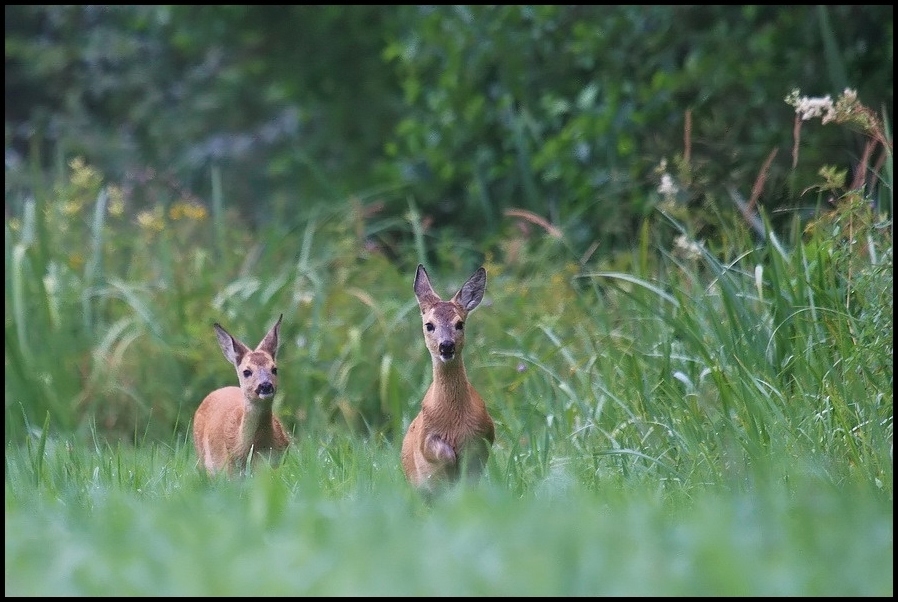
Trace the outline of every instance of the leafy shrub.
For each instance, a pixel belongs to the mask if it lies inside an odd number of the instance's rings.
[[[627,248],[634,231],[659,199],[654,171],[661,161],[682,162],[714,184],[705,192],[719,198],[730,185],[747,193],[771,152],[782,151],[765,169],[766,186],[758,202],[771,211],[788,206],[810,176],[807,165],[846,164],[844,131],[818,130],[805,134],[802,150],[806,162],[792,166],[782,135],[785,107],[768,102],[794,88],[841,89],[862,81],[861,96],[891,115],[892,95],[890,64],[891,33],[875,24],[891,20],[891,7],[864,13],[852,7],[564,6],[441,6],[419,8],[416,25],[388,46],[386,54],[399,72],[408,110],[389,149],[420,206],[439,224],[453,227],[459,236],[495,231],[507,207],[521,207],[563,227],[581,252],[596,241],[602,249]]]

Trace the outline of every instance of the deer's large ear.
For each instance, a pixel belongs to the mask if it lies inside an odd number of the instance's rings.
[[[424,312],[433,305],[441,301],[441,299],[433,289],[426,271],[423,265],[419,264],[417,268],[414,284],[414,291],[421,311]]]
[[[235,366],[238,366],[243,357],[250,351],[248,347],[239,340],[230,335],[221,325],[215,322],[214,327],[219,344],[222,351],[227,360]]]
[[[483,298],[485,292],[486,282],[486,270],[481,266],[466,282],[454,296],[452,300],[469,312],[479,305]]]
[[[266,351],[273,359],[276,355],[279,344],[279,328],[284,314],[281,314],[275,324],[271,328],[264,338],[257,347],[257,350]]]

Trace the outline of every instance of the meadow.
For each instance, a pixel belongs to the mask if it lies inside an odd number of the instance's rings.
[[[5,588],[6,595],[511,595],[534,596],[651,595],[835,595],[886,596],[892,593],[892,503],[880,489],[860,482],[835,484],[810,466],[782,468],[788,480],[731,479],[735,482],[684,486],[644,475],[584,481],[576,476],[576,459],[557,457],[545,477],[519,494],[504,483],[508,452],[499,447],[492,472],[478,488],[460,488],[428,507],[409,490],[397,468],[398,447],[387,442],[373,443],[347,437],[325,441],[305,436],[278,470],[263,469],[244,481],[209,480],[196,473],[190,446],[110,449],[46,444],[44,466],[36,468],[25,450],[7,452]]]
[[[708,206],[696,217],[664,198],[636,232],[631,251],[602,257],[572,253],[564,231],[524,211],[508,217],[507,226],[482,249],[442,236],[408,200],[404,219],[383,218],[374,209],[383,193],[372,193],[257,230],[245,227],[219,186],[208,205],[189,198],[164,198],[154,207],[127,207],[121,190],[81,158],[62,158],[52,178],[39,178],[6,222],[5,591],[7,595],[817,595],[891,596],[893,592],[893,420],[891,162],[890,156],[878,190],[889,198],[888,211],[831,169],[815,185],[821,209],[814,218],[777,231],[759,214],[760,231],[740,214]],[[406,484],[399,465],[400,440],[430,381],[430,361],[422,340],[411,280],[418,262],[426,265],[444,294],[456,289],[478,264],[488,271],[486,297],[467,322],[466,366],[496,422],[496,439],[483,481],[426,503]],[[255,340],[283,312],[276,409],[295,441],[280,468],[259,468],[246,479],[210,478],[198,471],[189,432],[193,411],[208,391],[237,381],[215,342],[214,321],[246,340]],[[714,239],[697,237],[696,223],[713,222]]]

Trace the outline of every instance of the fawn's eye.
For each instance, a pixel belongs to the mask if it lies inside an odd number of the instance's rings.
[[[272,367],[272,369],[271,371],[273,375],[277,375],[278,372],[277,367]]]
[[[463,330],[464,326],[464,322],[460,320],[456,322],[455,326],[456,330]]]
[[[243,372],[243,376],[247,378],[251,376],[252,375],[252,371],[248,369],[245,369]]]
[[[434,323],[428,322],[425,325],[425,329],[429,332],[433,332],[435,328],[433,324]]]

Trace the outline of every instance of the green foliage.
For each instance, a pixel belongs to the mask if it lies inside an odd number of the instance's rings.
[[[508,224],[507,209],[524,209],[565,230],[574,253],[627,249],[634,230],[658,203],[656,166],[666,161],[706,175],[705,185],[693,187],[695,205],[721,197],[728,184],[745,193],[763,170],[765,183],[757,202],[772,215],[791,204],[821,163],[860,171],[858,139],[843,130],[804,128],[800,163],[789,162],[791,144],[781,135],[788,110],[770,101],[797,87],[816,93],[854,87],[869,106],[888,117],[893,111],[893,6],[405,6],[146,6],[7,5],[5,150],[7,191],[30,191],[32,164],[54,170],[53,158],[80,156],[119,184],[140,211],[171,195],[211,198],[210,171],[219,168],[229,203],[253,224],[280,223],[363,191],[385,220],[403,222],[411,198],[426,226],[475,248],[489,242]]]
[[[891,134],[882,121],[835,121],[857,127],[885,153],[875,194],[830,164],[805,189],[819,196],[819,210],[780,232],[736,193],[724,204],[710,174],[685,160],[676,162],[664,200],[641,224],[626,253],[581,252],[572,233],[527,210],[515,211],[482,249],[435,227],[412,199],[399,220],[373,199],[353,198],[256,228],[234,207],[220,173],[213,170],[209,205],[175,188],[151,184],[139,203],[120,181],[78,157],[66,163],[48,183],[35,167],[32,194],[12,195],[6,227],[5,381],[6,593],[10,595],[184,594],[323,595],[892,595],[893,298],[891,217],[878,200],[892,198]],[[487,296],[467,323],[466,370],[494,416],[498,433],[482,487],[456,489],[429,507],[407,486],[398,463],[398,443],[429,383],[431,367],[420,333],[411,281],[418,261],[451,293],[479,262],[488,272]],[[235,381],[210,328],[217,320],[242,339],[253,339],[283,312],[276,407],[295,439],[283,465],[233,482],[198,472],[189,434],[192,413],[208,391]],[[738,205],[738,216],[720,206]]]
[[[497,418],[499,456],[492,477],[524,491],[576,458],[576,476],[596,486],[608,480],[649,479],[689,488],[704,482],[729,482],[731,468],[766,470],[771,455],[784,454],[801,462],[825,449],[823,466],[834,482],[857,478],[891,492],[892,384],[891,357],[891,231],[885,214],[875,213],[863,189],[847,189],[833,169],[824,168],[818,190],[839,196],[832,208],[783,243],[764,222],[760,242],[750,212],[742,222],[723,212],[697,213],[673,199],[645,223],[630,255],[577,255],[567,233],[524,211],[483,259],[489,275],[486,299],[472,319],[467,359],[469,373]],[[429,384],[430,365],[417,328],[411,282],[415,263],[424,261],[451,292],[477,255],[427,226],[412,203],[403,222],[391,221],[357,199],[258,232],[245,224],[216,184],[211,213],[193,198],[169,197],[142,211],[130,207],[120,185],[78,158],[47,194],[24,200],[22,216],[7,221],[6,437],[19,442],[46,422],[51,431],[142,443],[188,432],[192,412],[210,390],[233,382],[231,370],[218,351],[209,326],[219,320],[240,338],[261,329],[282,312],[281,388],[276,407],[293,433],[340,433],[344,428],[364,436],[398,439]],[[694,233],[712,229],[713,241],[704,245]],[[430,249],[445,260],[432,264],[426,258]]]
[[[807,179],[821,162],[846,164],[850,158],[831,151],[845,144],[844,132],[829,130],[806,131],[801,150],[806,162],[790,166],[787,141],[781,135],[786,112],[768,100],[795,86],[811,89],[845,89],[851,81],[862,82],[861,98],[892,113],[891,72],[871,72],[891,64],[891,29],[878,30],[875,21],[891,23],[891,7],[863,14],[854,7],[662,6],[420,6],[416,25],[390,44],[385,53],[398,70],[409,110],[398,125],[396,140],[388,146],[418,202],[439,223],[454,226],[458,236],[494,232],[508,207],[522,207],[566,228],[574,248],[583,251],[596,241],[602,249],[627,248],[633,229],[657,203],[655,166],[668,159],[683,161],[714,184],[699,197],[720,195],[730,185],[749,191],[769,153],[781,151],[765,171],[766,186],[758,202],[772,211],[789,205]]]
[[[369,179],[353,177],[371,169],[396,118],[395,85],[379,56],[383,30],[391,26],[391,13],[378,6],[77,6],[6,6],[7,113],[5,145],[11,157],[37,156],[44,161],[57,149],[67,156],[82,155],[142,200],[148,184],[183,189],[207,198],[210,167],[224,167],[231,199],[248,219],[265,223],[293,213],[298,206],[329,201],[374,184]]]

